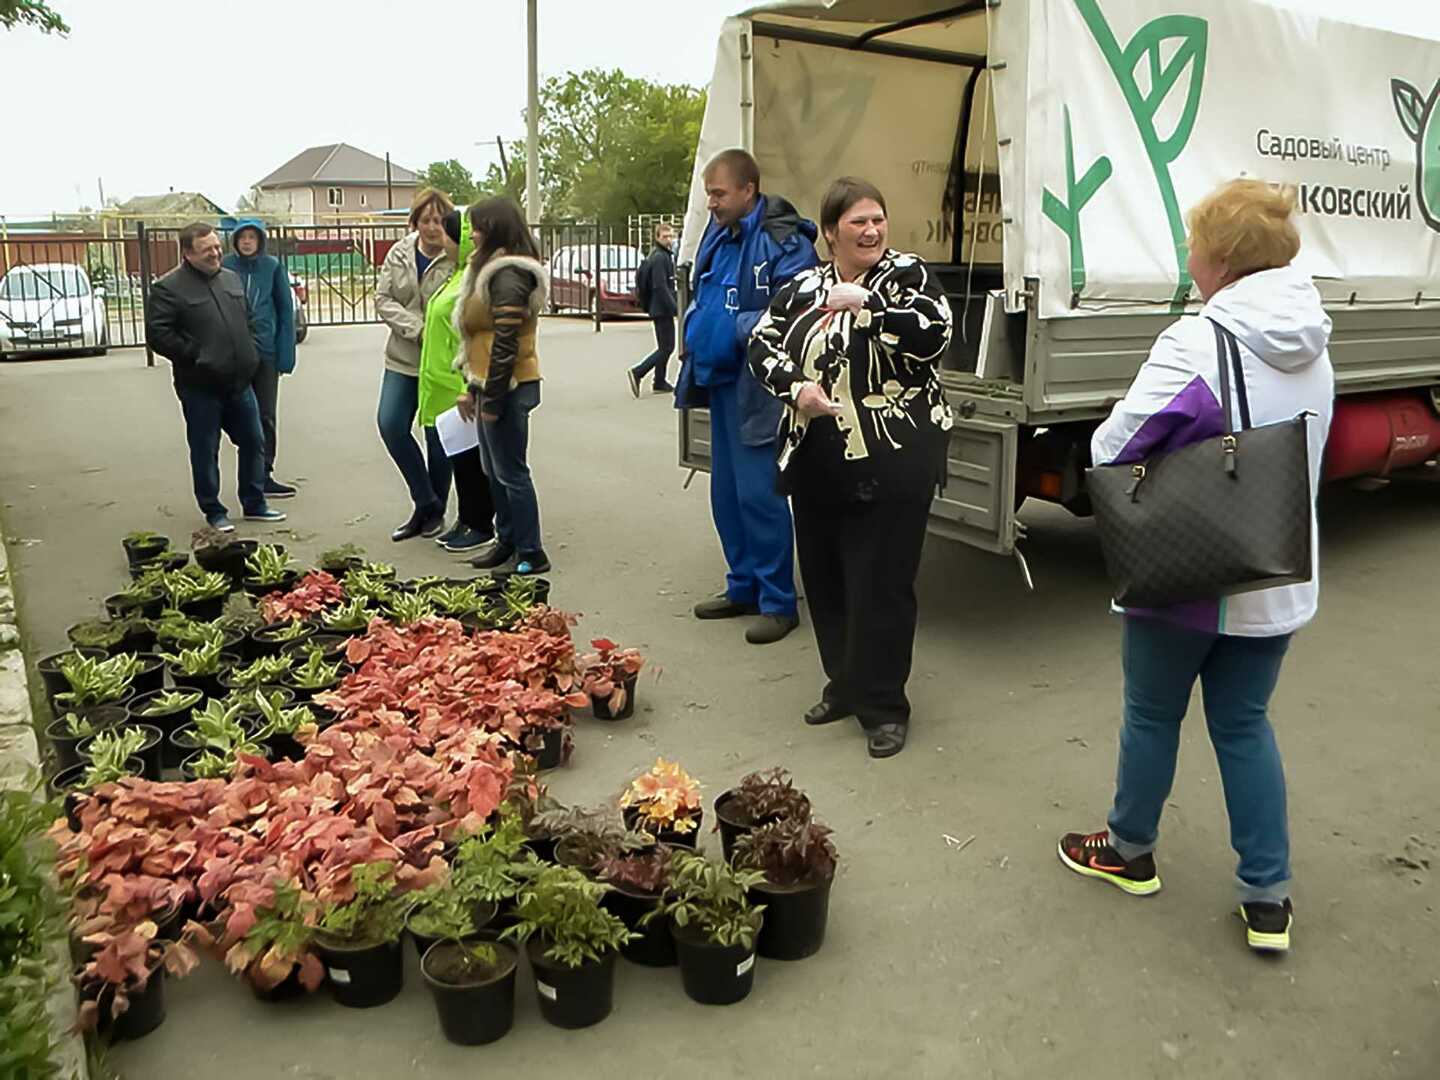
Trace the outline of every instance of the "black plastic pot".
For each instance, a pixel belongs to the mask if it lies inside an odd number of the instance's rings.
[[[591,696],[593,714],[596,719],[609,721],[627,719],[633,716],[635,706],[636,690],[638,679],[638,672],[628,677],[622,685],[626,693],[626,699],[623,707],[618,711],[612,711],[607,699]]]
[[[79,812],[81,800],[88,797],[88,791],[81,786],[89,766],[89,762],[82,762],[53,775],[47,783],[47,788],[52,799],[61,799],[67,820],[72,830],[78,831],[80,827]],[[145,765],[138,757],[127,758],[126,765],[130,775],[140,776]]]
[[[821,882],[791,887],[776,886],[766,883],[752,890],[750,897],[752,903],[765,905],[764,920],[756,942],[759,955],[767,958],[788,961],[804,959],[819,951],[823,943],[827,924],[832,879]]]
[[[45,733],[55,753],[57,767],[61,772],[83,763],[78,751],[78,744],[89,736],[70,736],[63,715],[47,726]],[[107,706],[92,712],[89,718],[98,729],[112,727],[127,720],[125,708]]]
[[[336,689],[349,672],[348,668],[342,670],[341,674],[324,687],[303,687],[292,681],[286,684],[288,689],[292,691],[297,701],[304,703],[308,702],[318,695],[328,693]]]
[[[644,832],[654,837],[657,842],[662,844],[693,849],[697,847],[698,838],[704,820],[703,811],[697,811],[694,830],[684,833],[668,830],[653,831],[643,825],[638,807],[627,807],[622,812],[622,817],[627,829]]]
[[[157,536],[151,540],[141,541],[134,541],[127,539],[122,539],[122,546],[125,552],[128,564],[133,565],[159,556],[170,548],[170,541],[168,537]]]
[[[262,745],[268,749],[270,761],[299,761],[303,759],[307,749],[290,734],[278,733],[271,735],[264,740]]]
[[[169,734],[168,741],[172,747],[173,756],[178,757],[182,770],[186,761],[200,752],[204,748],[194,734],[193,724],[185,724]],[[253,735],[255,728],[254,721],[248,717],[239,719],[242,729],[249,735]]]
[[[562,839],[554,844],[553,853],[553,860],[557,865],[572,867],[591,877],[595,875],[595,862],[585,862],[575,851],[573,841],[566,839]]]
[[[129,569],[132,580],[137,580],[152,570],[160,570],[170,572],[178,571],[186,566],[189,560],[188,554],[184,552],[172,551],[164,551],[158,555],[138,563],[131,563]]]
[[[135,697],[135,689],[131,685],[115,700],[83,706],[66,705],[57,701],[52,707],[57,716],[62,716],[67,712],[74,712],[82,716],[92,717],[102,709],[117,708],[125,712],[129,702]]]
[[[298,570],[292,569],[286,571],[279,582],[267,583],[261,582],[252,576],[247,576],[242,579],[242,587],[246,593],[258,599],[276,592],[290,592],[300,580],[300,574]]]
[[[556,838],[548,836],[543,837],[528,837],[525,843],[525,847],[532,851],[541,862],[554,863],[556,859]]]
[[[677,962],[677,954],[668,919],[658,918],[645,925],[640,924],[641,919],[659,905],[658,896],[628,891],[612,884],[611,889],[601,900],[601,906],[622,920],[630,930],[640,933],[641,937],[633,940],[621,947],[621,954],[631,962],[650,967],[674,966]]]
[[[141,774],[145,779],[156,780],[162,779],[163,760],[162,759],[165,734],[159,727],[148,723],[132,724],[123,725],[138,728],[146,733],[146,741],[133,756],[143,763]],[[78,742],[76,750],[82,759],[88,759],[90,746],[96,736],[91,736]]]
[[[192,600],[185,602],[180,605],[181,612],[191,618],[201,622],[210,622],[221,617],[228,599],[228,594],[214,597]]]
[[[350,636],[318,630],[314,634],[299,642],[285,644],[281,651],[296,656],[299,661],[303,662],[312,648],[319,647],[327,663],[332,663],[345,658]]]
[[[104,606],[111,619],[119,619],[135,615],[150,619],[157,618],[164,609],[165,597],[159,593],[143,599],[137,599],[120,593],[105,597]]]
[[[684,928],[672,926],[684,988],[690,998],[702,1004],[725,1005],[736,1003],[749,995],[753,986],[755,951],[741,946],[723,946],[711,944],[693,924]]]
[[[600,962],[587,962],[576,968],[567,967],[545,958],[543,942],[532,937],[525,946],[535,980],[538,1004],[543,1018],[554,1026],[567,1029],[576,1029],[591,1026],[605,1019],[612,1011],[616,953],[608,951]]]
[[[137,653],[137,658],[140,662],[141,666],[131,682],[136,696],[143,696],[159,690],[164,686],[165,669],[163,657],[153,653]]]
[[[81,627],[93,622],[99,622],[108,628],[111,624],[109,620],[93,620],[87,619],[67,627],[67,638],[75,648],[99,648],[104,655],[113,655],[119,651],[123,651],[124,643],[123,637],[112,645],[106,646],[82,646],[76,639],[76,631]]]
[[[132,699],[127,708],[130,722],[152,725],[160,729],[163,734],[161,755],[164,768],[177,768],[182,757],[170,738],[173,733],[191,722],[195,709],[203,706],[204,699],[203,695],[192,704],[169,714],[159,715],[145,715],[144,709],[166,691],[157,691]],[[176,690],[183,693],[187,688],[181,687]]]
[[[261,989],[252,983],[250,984],[253,996],[259,1001],[267,1003],[282,1003],[297,1000],[306,995],[307,991],[300,979],[297,970],[293,970],[281,982],[268,989]]]
[[[145,620],[134,620],[128,628],[119,648],[111,652],[149,653],[153,651],[158,637],[155,632]]]
[[[492,923],[498,912],[498,905],[487,902],[477,902],[472,909],[472,924],[477,935]],[[416,947],[417,957],[423,958],[428,949],[439,941],[440,939],[417,930],[407,917],[406,930]]]
[[[272,684],[266,684],[254,689],[259,693],[263,693],[268,697],[280,696],[282,707],[288,707],[297,701],[295,693],[291,688]],[[253,701],[249,701],[239,710],[238,715],[243,719],[250,721],[250,725],[257,732],[264,724],[263,713],[258,704]]]
[[[53,704],[54,695],[69,690],[69,685],[60,667],[61,660],[77,654],[95,659],[104,659],[108,654],[106,650],[90,647],[73,647],[65,651],[48,655],[37,662],[36,669],[42,681],[47,700]]]
[[[539,750],[525,750],[535,757],[537,771],[544,771],[558,767],[562,762],[566,728],[545,728],[541,734],[543,744]]]
[[[316,628],[307,624],[302,624],[303,630],[301,636],[293,638],[277,639],[271,636],[279,629],[289,627],[289,622],[259,627],[251,633],[250,638],[254,657],[277,655],[297,643],[303,643],[316,634]]]
[[[136,991],[132,986],[128,993],[128,1009],[111,1021],[111,1002],[114,990],[107,985],[100,990],[97,1001],[100,1012],[100,1029],[102,1033],[108,1028],[111,1040],[135,1040],[151,1033],[162,1024],[166,1016],[165,972],[163,965],[157,964],[150,974],[143,990]]]
[[[427,950],[421,961],[421,973],[433,997],[442,1030],[448,1041],[458,1045],[481,1045],[493,1042],[504,1036],[513,1026],[515,988],[518,953],[502,943],[493,945],[499,956],[499,970],[487,978],[463,982],[443,981],[431,973],[431,967],[441,965],[448,954],[452,956],[457,947],[450,942],[439,942]]]
[[[328,983],[336,1003],[353,1008],[366,1008],[381,1005],[395,998],[403,987],[403,955],[399,940],[380,944],[355,946],[323,938],[316,948],[326,967]]]
[[[346,573],[360,568],[364,563],[364,558],[359,556],[351,556],[344,559],[327,562],[322,560],[318,565],[318,569],[330,574],[337,579],[343,578]]]
[[[241,660],[236,654],[221,652],[219,663],[219,670],[212,674],[191,675],[178,670],[174,665],[167,665],[168,673],[172,682],[178,687],[186,687],[198,689],[207,697],[224,697],[227,691],[221,682],[221,676]]]
[[[222,548],[199,548],[194,551],[195,560],[201,568],[211,572],[223,573],[235,580],[242,578],[247,573],[246,560],[259,546],[259,541],[251,538],[236,538]]]

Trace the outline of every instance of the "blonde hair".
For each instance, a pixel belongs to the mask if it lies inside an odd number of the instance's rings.
[[[1193,207],[1187,217],[1190,251],[1203,261],[1226,264],[1233,277],[1285,266],[1292,262],[1300,250],[1300,239],[1292,219],[1296,203],[1293,188],[1273,186],[1261,180],[1238,179],[1223,184]]]

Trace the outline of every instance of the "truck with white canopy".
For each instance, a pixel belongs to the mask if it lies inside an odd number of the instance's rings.
[[[762,4],[726,21],[718,45],[679,261],[691,263],[708,217],[700,169],[719,150],[736,145],[755,154],[765,190],[782,194],[814,220],[826,186],[838,175],[862,175],[887,194],[891,246],[918,253],[939,269],[957,320],[941,379],[956,413],[945,490],[934,502],[931,531],[998,553],[1018,554],[1020,504],[1035,497],[1088,513],[1083,481],[1090,433],[1130,384],[1160,330],[1200,301],[1186,270],[1184,211],[1221,182],[1244,175],[1295,188],[1302,248],[1298,263],[1313,276],[1335,324],[1331,348],[1339,397],[1326,464],[1327,479],[1435,470],[1440,449],[1440,42],[1308,15],[1255,0],[833,0]],[[680,413],[681,465],[708,468],[708,417],[702,409]]]

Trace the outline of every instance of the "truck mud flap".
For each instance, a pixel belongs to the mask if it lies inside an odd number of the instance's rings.
[[[1023,530],[1015,515],[1019,430],[1015,422],[1001,418],[957,417],[947,455],[947,479],[944,491],[933,501],[928,531],[999,555],[1013,555]]]

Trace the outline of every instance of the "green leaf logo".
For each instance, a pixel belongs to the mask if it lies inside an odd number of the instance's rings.
[[[1066,234],[1070,241],[1071,264],[1072,302],[1077,301],[1085,286],[1086,278],[1084,255],[1080,224],[1080,212],[1098,190],[1112,176],[1112,167],[1108,157],[1099,157],[1078,181],[1076,175],[1070,110],[1066,105],[1064,112],[1067,188],[1064,202],[1047,189],[1043,191],[1042,207],[1044,214]]]
[[[1427,97],[1411,84],[1397,78],[1391,80],[1392,97],[1401,126],[1417,146],[1417,165],[1416,184],[1422,216],[1431,230],[1440,231],[1440,107],[1440,80]]]

